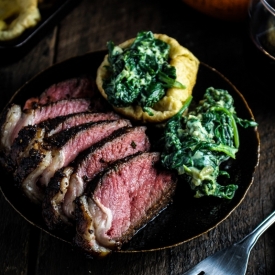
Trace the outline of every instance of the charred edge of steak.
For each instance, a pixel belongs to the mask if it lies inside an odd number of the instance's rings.
[[[39,124],[40,127],[44,128],[46,132],[49,132],[57,127],[61,124],[68,119],[69,119],[75,116],[83,114],[83,115],[91,113],[91,114],[94,113],[90,110],[86,112],[76,113],[71,114],[62,116],[58,116],[54,118],[43,121],[40,123]]]
[[[68,232],[72,229],[68,228],[73,226],[73,223],[67,219],[66,220],[59,215],[57,214],[61,211],[56,211],[53,206],[52,203],[52,198],[53,198],[60,192],[62,192],[61,187],[61,181],[67,176],[64,172],[64,168],[62,168],[55,172],[55,174],[51,179],[47,188],[46,189],[45,196],[42,205],[42,215],[45,222],[47,226],[50,230],[60,231],[64,231]]]
[[[49,119],[38,124],[40,126],[38,127],[44,128],[46,132],[48,132],[55,128],[60,124],[64,122],[68,117],[71,117],[75,115],[76,114],[69,114],[71,115],[59,116],[58,117],[51,119]]]
[[[92,126],[94,126],[102,124],[108,124],[108,123],[116,121],[116,120],[105,120],[103,121],[87,123],[81,125],[75,126],[63,131],[56,134],[52,136],[45,138],[44,141],[43,147],[46,149],[55,147],[56,148],[60,148],[66,144],[66,143],[80,132],[85,130]]]
[[[87,258],[101,258],[106,257],[109,253],[113,252],[107,248],[106,251],[95,251],[92,249],[87,241],[84,236],[87,227],[89,222],[91,222],[91,219],[89,211],[87,206],[82,203],[81,199],[84,198],[87,203],[87,197],[86,195],[76,198],[75,203],[76,211],[75,220],[77,228],[75,236],[73,239],[73,243],[72,244],[84,254],[85,254]],[[90,232],[88,233],[92,234],[95,232]]]
[[[10,165],[9,170],[13,169],[20,164],[21,157],[26,157],[28,151],[32,147],[36,150],[38,145],[41,141],[41,138],[44,137],[45,129],[49,131],[54,129],[54,128],[61,124],[65,121],[72,118],[80,116],[81,117],[88,115],[90,117],[91,115],[95,116],[100,113],[81,112],[83,113],[72,114],[67,116],[62,116],[47,120],[37,125],[32,125],[26,126],[20,130],[17,137],[13,143],[10,154]],[[110,117],[114,118],[114,113],[112,116],[110,113]]]
[[[21,153],[26,149],[31,141],[35,138],[37,131],[37,125],[30,125],[26,126],[19,131],[18,135],[14,141],[11,148],[10,155],[11,159],[14,160],[16,160]],[[14,165],[16,165],[16,161],[14,163]]]
[[[67,142],[75,136],[81,131],[85,130],[91,126],[92,125],[100,124],[102,123],[111,122],[109,121],[101,121],[99,122],[95,122],[87,123],[80,125],[72,127],[56,134],[52,136],[48,137],[44,139],[44,143],[43,145],[45,149],[54,147],[59,148],[66,144]]]
[[[46,156],[40,151],[35,149],[31,149],[28,157],[22,158],[22,159],[14,174],[14,179],[17,185],[20,185],[27,176],[28,175],[34,170],[43,159]]]
[[[70,127],[72,127],[86,123],[97,122],[105,120],[113,120],[118,119],[121,117],[113,112],[106,112],[102,113],[96,112],[86,111],[88,112],[83,112],[71,114],[63,116],[59,116],[55,118],[51,119],[49,119],[40,123],[39,127],[45,128],[46,134],[49,133],[54,130],[58,129],[64,122],[65,124],[66,125],[70,125]]]

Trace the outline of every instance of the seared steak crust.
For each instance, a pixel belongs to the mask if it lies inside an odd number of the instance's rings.
[[[44,220],[46,224],[50,230],[66,230],[68,225],[70,226],[72,225],[72,221],[68,219],[67,215],[64,215],[62,209],[61,209],[64,198],[65,193],[67,188],[69,184],[70,177],[73,171],[73,167],[67,167],[65,168],[59,169],[51,179],[49,183],[50,188],[46,188],[45,197],[42,204],[42,209],[43,209],[42,213]]]
[[[84,132],[90,129],[95,128],[100,125],[106,125],[106,131],[109,125],[111,123],[118,126],[119,124],[120,123],[125,122],[125,126],[129,126],[132,124],[127,120],[118,120],[114,121],[110,120],[112,121],[104,121],[87,123],[83,124],[67,129],[52,136],[45,138],[43,147],[46,149],[51,148],[57,149],[62,147],[76,136],[80,134],[78,133]],[[99,142],[100,138],[98,138]],[[117,129],[120,128],[119,126]]]
[[[17,168],[14,173],[14,179],[17,185],[20,186],[20,185],[24,180],[39,164],[44,159],[45,155],[39,150],[32,148],[29,152],[29,156],[25,158],[24,157]]]
[[[46,188],[51,178],[57,170],[68,165],[72,161],[73,161],[78,154],[103,138],[108,136],[116,130],[123,127],[130,126],[131,124],[128,120],[120,119],[119,120],[109,121],[104,121],[79,125],[58,133],[50,137],[44,139],[43,143],[36,143],[37,150],[34,149],[35,155],[31,154],[23,158],[22,159],[15,172],[15,177],[19,185],[21,180],[21,187],[23,191],[27,191],[27,196],[31,199],[35,198],[36,202],[41,202],[44,196],[43,190]],[[42,188],[37,188],[37,182],[39,179],[39,184]],[[37,194],[33,194],[32,192],[36,192],[38,190]]]
[[[13,142],[18,135],[19,131],[24,127],[28,125],[34,125],[46,120],[60,116],[75,113],[89,111],[91,103],[90,99],[78,98],[80,99],[63,100],[47,105],[41,106],[35,109],[29,109],[22,112],[21,107],[15,104],[10,107],[8,111],[6,116],[5,121],[1,128],[1,145],[7,153],[8,152]]]
[[[81,248],[84,253],[89,257],[104,257],[112,251],[110,249],[100,245],[97,245],[97,242],[94,230],[93,217],[90,212],[89,205],[94,202],[89,196],[84,195],[77,198],[75,202],[76,206],[76,228],[77,228],[75,237],[73,241],[75,245],[79,248]]]
[[[39,127],[44,128],[46,132],[47,135],[50,136],[59,132],[75,126],[91,122],[94,122],[106,120],[115,120],[120,118],[120,116],[112,112],[105,113],[101,113],[83,112],[85,113],[80,113],[72,114],[65,116],[59,116],[55,118],[44,121],[40,123]]]
[[[34,143],[38,133],[38,129],[37,125],[29,125],[25,127],[18,133],[17,137],[14,141],[11,147],[10,154],[6,157],[10,158],[13,165],[13,169],[15,169],[18,163],[19,164],[21,160],[23,156],[26,149],[27,148],[31,145],[33,144],[30,143]],[[31,147],[30,149],[34,147],[32,146]]]
[[[82,124],[106,120],[110,120],[119,119],[119,116],[112,112],[106,113],[97,113],[86,112],[82,113],[71,114],[64,116],[59,116],[55,118],[46,120],[42,122],[37,125],[30,125],[25,127],[19,131],[18,136],[13,143],[11,148],[10,157],[14,167],[20,163],[22,157],[27,157],[28,153],[31,148],[37,148],[37,143],[42,143],[44,138],[44,137],[48,137],[75,126],[81,125]]]

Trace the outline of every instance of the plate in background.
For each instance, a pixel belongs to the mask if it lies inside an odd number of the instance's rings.
[[[40,4],[41,6],[39,9],[41,15],[41,19],[35,27],[26,29],[20,36],[14,39],[5,41],[0,41],[0,53],[1,63],[10,61],[14,61],[15,59],[20,57],[33,47],[38,41],[46,32],[52,28],[73,8],[82,0],[54,0],[51,5],[49,4]]]

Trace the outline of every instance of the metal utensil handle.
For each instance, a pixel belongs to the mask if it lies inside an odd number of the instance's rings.
[[[235,244],[238,245],[245,246],[249,252],[251,250],[259,238],[275,221],[275,211],[274,211],[261,223],[249,234],[243,239],[237,243]]]

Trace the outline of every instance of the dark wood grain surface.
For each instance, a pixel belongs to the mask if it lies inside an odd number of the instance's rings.
[[[179,0],[162,1],[148,0],[131,1],[123,0],[83,0],[64,18],[55,27],[44,33],[42,38],[23,56],[8,64],[0,61],[0,104],[1,110],[17,89],[36,74],[55,63],[85,53],[105,49],[106,43],[110,39],[117,43],[133,37],[141,30],[150,30],[156,33],[164,33],[175,38],[183,45],[188,48],[202,61],[215,68],[228,78],[246,98],[258,123],[261,142],[261,154],[260,163],[255,175],[254,182],[240,206],[223,222],[211,231],[193,240],[170,249],[144,253],[115,253],[103,260],[89,260],[70,245],[54,238],[31,225],[16,212],[1,195],[0,200],[0,274],[11,275],[44,275],[48,274],[85,275],[93,274],[132,275],[179,275],[207,256],[239,240],[254,229],[264,218],[274,210],[275,194],[275,145],[275,110],[272,97],[273,87],[264,87],[251,72],[251,64],[249,67],[245,57],[246,51],[245,43],[247,29],[246,22],[227,22],[210,18],[200,14],[188,7]],[[259,274],[268,275],[275,274],[275,225],[271,227],[258,241],[251,253],[247,273],[249,275]],[[2,175],[1,182],[6,179]]]

